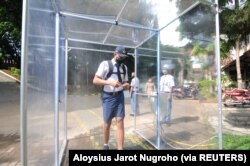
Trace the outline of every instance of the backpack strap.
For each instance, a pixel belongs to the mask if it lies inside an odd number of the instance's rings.
[[[109,60],[107,61],[109,68],[109,70],[105,78],[103,79],[107,80],[113,73],[113,65],[111,60]],[[126,73],[126,71],[127,73],[126,68],[124,64],[121,64],[122,70],[123,70],[124,78],[125,80]]]
[[[126,73],[126,69],[124,64],[121,64],[124,75],[124,79],[125,79]]]
[[[107,62],[109,67],[109,70],[105,78],[104,79],[106,80],[112,75],[113,71],[113,65],[111,61],[112,60],[108,60]]]

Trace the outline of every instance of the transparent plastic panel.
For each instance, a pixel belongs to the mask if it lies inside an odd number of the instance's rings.
[[[63,19],[64,28],[68,33],[68,38],[76,39],[102,43],[104,40],[111,26],[111,24],[107,24],[94,21],[75,19],[71,17],[67,17]]]
[[[27,25],[28,31],[28,48],[27,57],[28,61],[26,62],[28,66],[27,77],[28,81],[26,85],[27,91],[27,100],[25,102],[27,106],[27,153],[28,165],[32,165],[36,166],[43,165],[53,165],[55,158],[54,152],[55,147],[54,130],[54,91],[55,93],[54,84],[54,69],[55,51],[54,47],[55,39],[54,41],[55,27],[55,15],[49,11],[52,7],[51,2],[47,0],[43,1],[30,0],[28,6],[29,12]]]
[[[108,43],[115,43],[119,45],[125,45],[133,48],[149,37],[152,32],[143,30],[141,29],[145,28],[157,30],[163,28],[173,21],[180,15],[189,11],[201,2],[197,0],[191,0],[187,1],[181,0],[164,1],[160,0],[133,0],[127,1],[123,0],[119,1],[79,1],[79,0],[72,2],[68,0],[61,1],[57,1],[60,11],[73,15],[69,16],[65,16],[65,24],[64,22],[65,30],[70,38],[74,38],[89,41]],[[111,24],[102,23],[100,22],[108,22]],[[77,15],[78,19],[73,17]],[[131,28],[123,28],[127,26]]]
[[[103,126],[102,110],[102,106],[100,98],[100,94],[102,91],[102,87],[93,84],[93,79],[100,63],[104,60],[108,60],[112,59],[115,47],[111,46],[107,46],[94,44],[90,44],[78,42],[69,41],[69,49],[71,49],[68,54],[68,116],[75,118],[74,126],[68,126],[68,128],[74,128],[68,131],[69,139],[80,139],[87,136],[91,135],[96,139],[98,139],[98,144],[93,143],[95,144],[90,148],[101,149],[103,144],[102,136],[103,132],[102,128]],[[83,147],[79,146],[79,148],[83,149],[89,147]],[[74,132],[80,130],[82,132]],[[113,136],[111,133],[111,140]],[[75,128],[77,130],[72,130]]]
[[[74,0],[73,2],[69,0],[56,0],[60,10],[75,13],[82,14],[89,17],[96,18],[103,17],[103,16],[112,18],[112,20],[117,20],[122,23],[133,25],[142,26],[156,29],[161,28],[177,17],[180,14],[185,11],[193,5],[195,5],[199,0],[173,0],[169,1],[157,0],[132,0],[106,1],[98,0],[94,1],[82,0]],[[202,1],[207,2],[206,0]]]
[[[78,40],[89,41],[98,43],[103,44],[123,45],[129,47],[133,47],[141,43],[153,34],[154,32],[151,31],[125,27],[113,25],[111,24],[87,20],[81,19],[83,20],[76,19],[69,17],[65,17],[64,22],[65,30],[67,30],[68,38]]]
[[[122,8],[122,7],[126,1],[126,0],[113,1],[107,0],[106,1],[100,0],[91,1],[87,0],[73,0],[75,1],[67,0],[56,0],[57,4],[58,4],[61,11],[65,11],[87,15],[95,17],[96,16],[113,16],[114,20],[118,14]]]
[[[210,5],[206,5],[201,3],[184,15],[161,31],[161,77],[163,81],[161,85],[160,98],[159,104],[160,108],[160,113],[161,149],[213,149],[217,148],[218,121],[216,121],[217,117],[217,99],[216,76],[215,39],[215,17],[214,10]],[[171,81],[171,76],[174,80],[175,87],[173,87],[172,94],[170,93]]]
[[[129,47],[133,47],[142,43],[148,38],[154,34],[154,32],[153,31],[143,30],[132,28],[123,27],[119,26],[113,26],[111,30],[110,28],[110,34],[107,36],[106,43],[111,44],[116,44],[123,45]]]
[[[157,47],[157,36],[155,35],[147,41],[140,47],[137,50],[137,60],[136,69],[138,78],[140,81],[139,91],[137,94],[138,99],[137,101],[139,104],[138,110],[139,114],[136,118],[136,132],[152,144],[152,145],[157,146],[157,92],[156,94],[158,85],[157,80],[157,53],[156,49]]]
[[[138,25],[152,28],[157,29],[161,28],[177,17],[181,13],[197,2],[197,0],[170,0],[172,1],[164,0],[132,0],[127,4],[125,9],[122,11],[121,18],[121,22],[128,24],[134,25]]]

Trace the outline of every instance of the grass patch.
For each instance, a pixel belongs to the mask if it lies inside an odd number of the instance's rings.
[[[250,135],[242,135],[226,134],[224,133],[222,136],[223,138],[222,142],[223,150],[250,150]],[[218,149],[218,137],[216,137],[210,141],[211,145],[207,148],[210,149]]]
[[[250,150],[250,136],[248,135],[237,135],[227,134],[223,134],[223,149],[228,150]]]

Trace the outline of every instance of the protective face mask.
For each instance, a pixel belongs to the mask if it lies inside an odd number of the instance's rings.
[[[162,70],[163,75],[164,74],[167,74],[167,70]]]
[[[120,58],[120,57],[116,59],[116,61],[119,65],[120,64],[124,62],[124,58]]]

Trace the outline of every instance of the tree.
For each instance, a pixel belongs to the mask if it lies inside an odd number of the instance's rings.
[[[1,0],[0,3],[0,53],[2,58],[5,58],[6,56],[7,55],[14,59],[19,63],[18,67],[20,67],[20,57],[21,37],[21,30],[22,10],[22,0]]]
[[[239,1],[237,0],[221,0],[219,6],[220,4],[220,8],[221,12],[220,15],[221,21],[220,25],[221,29],[221,34],[225,34],[227,37],[226,41],[224,38],[222,45],[223,46],[221,50],[224,55],[225,55],[225,51],[228,51],[228,48],[235,48],[236,54],[236,62],[237,80],[238,88],[243,88],[240,63],[240,49],[244,44],[246,40],[246,38],[250,33],[250,22],[249,24],[250,16],[250,2],[246,1],[243,7],[239,5]],[[234,8],[230,8],[228,7],[229,3],[231,3],[234,2]]]

